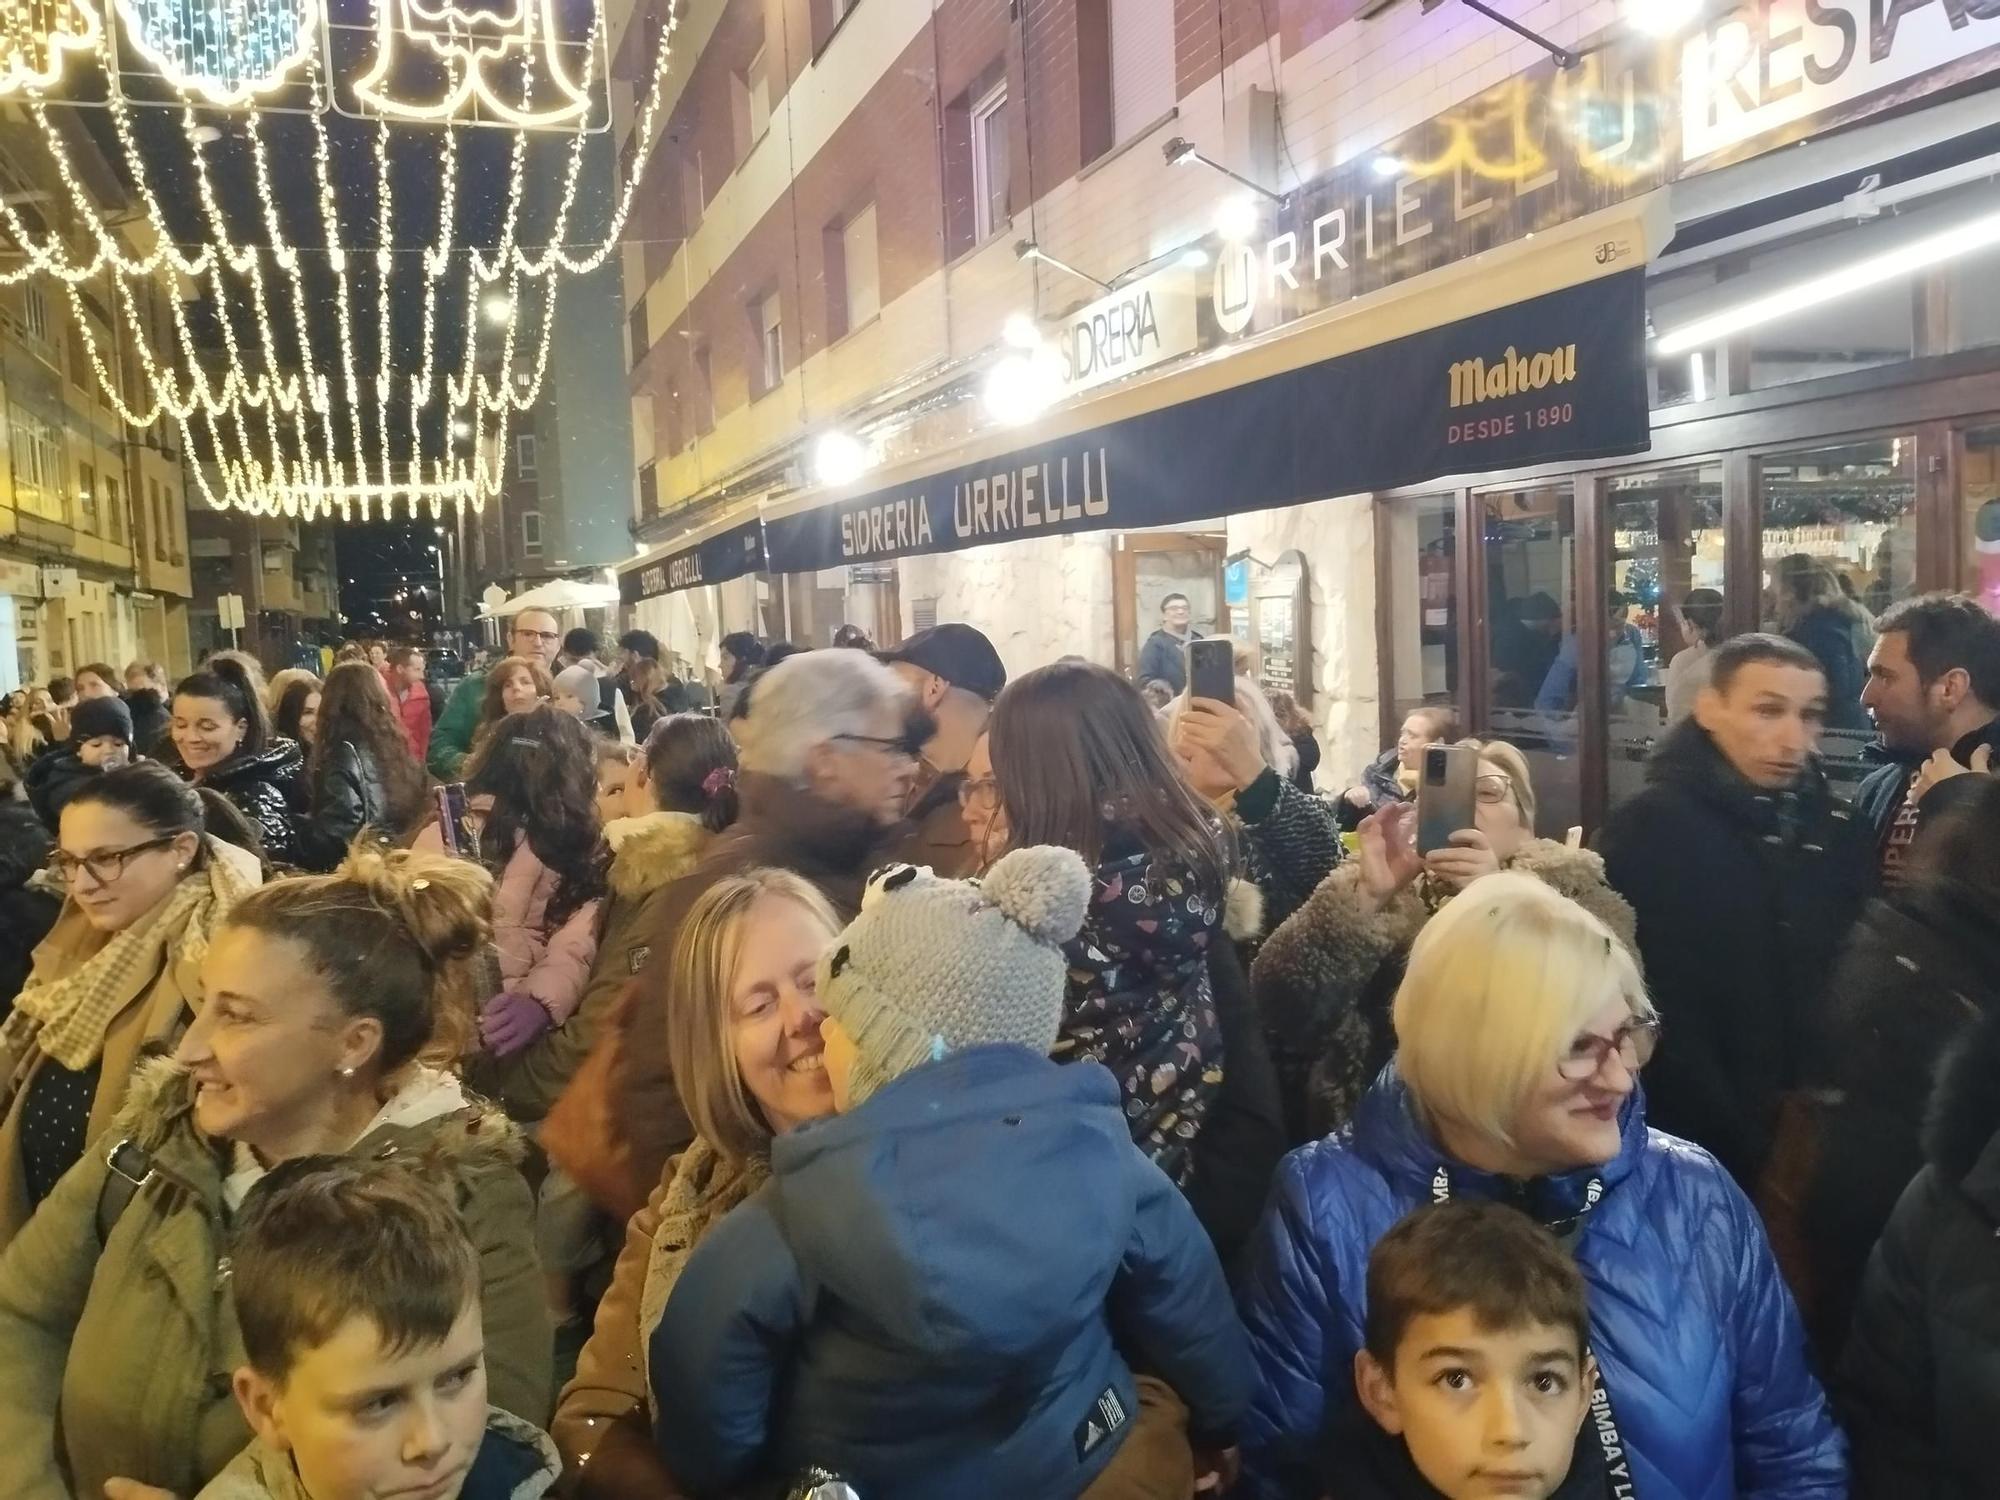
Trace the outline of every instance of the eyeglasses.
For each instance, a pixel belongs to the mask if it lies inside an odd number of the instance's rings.
[[[1635,1072],[1646,1067],[1657,1049],[1661,1026],[1657,1019],[1629,1021],[1608,1038],[1588,1032],[1580,1034],[1573,1042],[1568,1052],[1558,1063],[1558,1073],[1567,1081],[1580,1082],[1596,1076],[1612,1052],[1616,1051],[1625,1067]]]
[[[1514,791],[1510,779],[1504,775],[1490,774],[1477,777],[1475,783],[1477,801],[1489,804],[1498,804],[1511,800]]]
[[[999,794],[996,777],[987,776],[983,778],[962,780],[957,789],[957,797],[962,808],[978,807],[987,809],[997,805]]]
[[[129,862],[139,855],[171,845],[179,835],[168,835],[119,850],[102,851],[78,857],[57,849],[50,857],[48,868],[67,884],[72,881],[79,870],[88,872],[97,885],[107,885],[120,879]]]
[[[885,738],[854,734],[838,734],[831,737],[832,741],[865,745],[884,752],[895,759],[916,760],[918,752],[906,737]]]
[[[535,631],[517,627],[513,632],[514,637],[518,639],[528,639],[540,642],[553,642],[560,638],[559,632],[553,631]]]

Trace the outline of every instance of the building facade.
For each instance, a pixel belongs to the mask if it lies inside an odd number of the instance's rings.
[[[820,645],[846,619],[889,639],[937,618],[986,628],[1014,671],[1075,652],[1130,670],[1166,591],[1190,594],[1198,625],[1252,643],[1267,684],[1292,689],[1318,722],[1335,776],[1361,764],[1411,705],[1450,702],[1471,731],[1505,735],[1530,751],[1550,832],[1590,824],[1631,789],[1665,724],[1662,674],[1684,641],[1674,607],[1695,587],[1718,590],[1732,631],[1774,622],[1773,576],[1800,553],[1831,568],[1866,609],[1925,588],[1983,586],[1981,539],[2000,549],[2000,246],[1993,93],[2000,23],[1953,7],[1720,6],[1700,29],[1655,38],[1616,0],[1517,0],[1502,7],[1546,48],[1458,5],[1157,0],[768,0],[683,6],[657,138],[631,139],[629,91],[615,131],[648,174],[624,253],[640,556],[621,569],[635,616],[695,660],[737,627]],[[616,77],[644,70],[661,12],[643,4],[616,17]],[[1835,726],[1835,765],[1854,768],[1865,725]],[[1839,301],[1813,298],[1871,268]]]
[[[142,407],[145,388],[100,295],[81,287],[74,305],[55,281],[30,278],[0,291],[0,405],[6,439],[0,443],[0,691],[47,681],[92,661],[122,665],[141,657],[180,673],[189,667],[188,605],[192,594],[182,459],[162,426],[143,431],[123,423],[90,357],[80,321],[86,318],[106,371]],[[0,184],[29,233],[44,234],[63,216],[52,207],[66,191],[49,157],[17,120],[0,117]],[[85,131],[69,138],[73,164],[100,214],[115,215],[122,191]],[[142,317],[157,317],[170,288],[149,281],[132,289]],[[0,265],[11,269],[25,263],[21,247],[0,230]]]

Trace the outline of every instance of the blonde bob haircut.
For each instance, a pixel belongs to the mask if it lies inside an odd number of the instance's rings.
[[[724,1158],[738,1162],[767,1155],[773,1131],[743,1084],[734,1049],[731,992],[742,949],[743,923],[753,907],[765,900],[787,901],[824,928],[829,946],[843,925],[824,896],[806,880],[788,871],[761,867],[717,881],[696,900],[676,935],[670,955],[668,986],[667,1047],[676,1088],[695,1130]]]
[[[1598,1010],[1616,998],[1638,1019],[1655,1015],[1632,957],[1600,920],[1534,877],[1502,872],[1481,878],[1449,902],[1424,926],[1414,945],[1393,1007],[1397,1069],[1427,1123],[1450,1122],[1510,1148],[1519,1111],[1552,1071]]]

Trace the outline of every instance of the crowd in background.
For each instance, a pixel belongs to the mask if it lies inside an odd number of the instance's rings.
[[[1528,757],[1503,739],[1466,740],[1450,704],[1417,707],[1379,758],[1331,777],[1309,718],[1240,660],[1230,702],[1188,694],[1189,602],[1172,594],[1131,678],[1075,657],[1013,676],[979,630],[946,622],[882,650],[851,626],[826,649],[726,635],[713,672],[678,671],[643,630],[604,643],[533,609],[510,620],[505,651],[439,690],[421,649],[353,644],[322,677],[221,651],[171,687],[157,667],[92,665],[7,703],[0,807],[0,1432],[9,1494],[29,1500],[578,1495],[919,1497],[1827,1496],[1983,1496],[2000,1396],[2000,950],[2000,626],[1967,597],[1930,595],[1872,614],[1817,566],[1778,568],[1771,631],[1729,637],[1711,590],[1686,597],[1649,779],[1593,840],[1546,829]],[[1417,828],[1425,750],[1460,745],[1474,765],[1470,823],[1428,843]],[[1851,800],[1835,795],[1816,752],[1824,728],[1872,724],[1874,768]],[[1556,631],[1519,700],[1574,705],[1577,657]],[[1637,685],[1623,614],[1613,599],[1613,689]]]

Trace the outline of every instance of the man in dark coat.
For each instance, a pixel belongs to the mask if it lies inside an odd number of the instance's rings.
[[[2000,1017],[1987,1016],[1940,1074],[1925,1141],[1926,1166],[1900,1201],[1869,1264],[1853,1331],[1841,1361],[1834,1393],[1852,1441],[1852,1493],[1856,1500],[1972,1500],[1994,1494],[1994,1434],[2000,1427],[2000,1157]]]
[[[167,737],[171,721],[168,699],[170,688],[165,669],[158,663],[135,661],[127,666],[125,674],[126,690],[124,698],[132,717],[134,754],[150,757]]]
[[[1646,1076],[1651,1121],[1710,1149],[1749,1191],[1755,1189],[1766,1163],[1783,1095],[1798,1085],[1812,1016],[1823,1000],[1829,967],[1858,912],[1868,878],[1867,840],[1833,798],[1813,756],[1826,708],[1825,675],[1810,652],[1781,636],[1741,636],[1716,649],[1711,685],[1701,692],[1694,716],[1671,732],[1651,761],[1648,789],[1613,812],[1600,836],[1608,880],[1634,909],[1645,974],[1663,1021],[1662,1049]]]
[[[965,770],[1007,677],[999,655],[986,635],[967,623],[943,623],[915,633],[901,645],[878,655],[896,673],[935,723],[935,733],[923,744],[907,816],[912,826],[909,841],[900,852],[905,862],[930,868],[945,878],[960,879],[976,875],[984,853],[972,841],[958,798]]]
[[[1981,768],[2000,745],[2000,624],[1969,595],[1935,593],[1900,602],[1878,618],[1862,701],[1882,738],[1869,754],[1884,762],[1862,782],[1855,799],[1856,815],[1874,831],[1881,884],[1895,887],[1920,818],[1931,819],[1971,788],[1950,773],[1953,767]]]
[[[1186,647],[1191,638],[1191,605],[1186,595],[1177,592],[1166,595],[1161,604],[1162,624],[1142,646],[1138,665],[1137,682],[1142,689],[1148,681],[1162,681],[1177,696],[1186,690],[1187,682]]]

